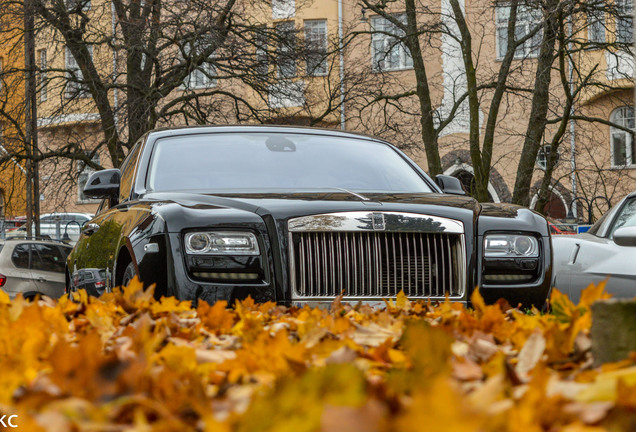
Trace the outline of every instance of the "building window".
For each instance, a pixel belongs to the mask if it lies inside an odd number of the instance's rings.
[[[272,0],[272,19],[288,19],[294,17],[296,9],[295,0]]]
[[[216,70],[214,66],[211,62],[206,61],[202,63],[199,67],[192,71],[188,77],[186,77],[184,84],[185,88],[192,89],[198,89],[214,87],[216,84]]]
[[[590,5],[592,9],[588,13],[587,20],[588,18],[588,41],[591,43],[606,43],[605,34],[605,17],[604,2],[598,2]]]
[[[39,51],[40,68],[38,76],[40,89],[40,101],[45,102],[47,99],[47,57],[47,53],[45,49]]]
[[[201,89],[213,87],[217,84],[216,71],[214,63],[214,56],[213,54],[202,60],[204,61],[184,79],[183,87],[187,89]],[[184,49],[186,57],[186,63],[199,63],[204,50],[208,50],[209,44],[203,39],[201,39],[197,42],[184,46]],[[144,56],[142,60],[146,57]]]
[[[626,106],[615,109],[610,116],[610,121],[615,124],[632,130],[632,132],[628,132],[622,129],[615,127],[610,127],[611,142],[612,164],[613,167],[636,166],[636,149],[634,141],[634,130],[635,126],[634,111],[634,107],[630,106]]]
[[[288,22],[281,22],[276,24],[276,32],[278,40],[277,61],[278,76],[281,78],[292,78],[296,76],[296,32],[294,22]]]
[[[91,9],[91,0],[66,0],[65,2],[67,10],[73,12],[77,11],[79,7],[82,11],[86,11]]]
[[[372,38],[372,66],[375,71],[388,71],[405,69],[414,67],[411,55],[404,44],[401,39],[405,34],[403,30],[399,28],[382,16],[375,16],[371,18]],[[392,15],[401,22],[406,24],[406,14],[402,14]]]
[[[616,0],[616,10],[617,14],[616,23],[616,41],[619,43],[624,43],[631,44],[633,41],[633,5],[632,0]]]
[[[541,10],[520,5],[517,10],[517,14],[515,28],[515,41],[520,40],[536,30],[541,24],[542,18]],[[497,55],[498,59],[504,58],[508,48],[508,41],[507,37],[508,31],[508,25],[510,14],[510,6],[497,6],[496,10],[497,32]],[[534,35],[518,46],[515,51],[514,58],[538,57],[542,38],[542,31],[538,29]]]
[[[327,74],[327,20],[312,20],[304,22],[305,40],[305,48],[306,74],[310,76],[323,76]]]
[[[536,162],[540,169],[545,170],[547,169],[548,161],[550,154],[552,150],[551,145],[545,145],[540,148],[538,153]],[[559,159],[559,154],[557,152],[555,166]]]
[[[83,75],[75,58],[67,46],[65,56],[65,65],[67,77],[66,89],[65,93],[67,98],[82,97],[89,97],[90,95],[85,81]],[[87,46],[91,60],[93,57],[93,46]]]
[[[255,59],[256,63],[255,68],[256,73],[261,76],[267,76],[269,69],[268,46],[268,39],[267,28],[263,26],[256,29],[254,37],[255,51]]]
[[[83,161],[77,161],[78,183],[78,201],[81,203],[91,202],[95,202],[95,200],[84,195],[84,188],[90,176],[96,170],[89,166]],[[100,161],[99,155],[95,154],[92,158],[92,162],[99,165]]]

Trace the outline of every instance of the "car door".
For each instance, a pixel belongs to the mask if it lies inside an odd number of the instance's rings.
[[[64,293],[65,281],[65,260],[70,250],[64,250],[59,246],[55,244],[45,243],[33,243],[31,246],[31,272],[36,284],[38,292],[53,298],[58,298]]]
[[[113,220],[114,209],[110,209],[104,213],[100,214],[85,224],[75,247],[72,262],[69,262],[69,270],[71,274],[83,269],[96,269],[107,271],[111,268],[118,240],[120,237],[121,226]]]
[[[578,252],[574,250],[574,259],[572,260],[571,275],[570,296],[573,301],[578,302],[581,291],[591,283],[597,284],[606,279],[606,291],[616,297],[623,298],[633,298],[636,294],[636,268],[634,264],[636,260],[636,248],[617,245],[613,239],[613,233],[619,228],[623,227],[636,226],[636,197],[626,200],[618,210],[616,215],[610,222],[607,230],[598,236],[590,234],[581,236],[581,241],[577,242]]]
[[[37,287],[31,273],[30,266],[30,243],[17,243],[10,252],[10,256],[5,256],[2,261],[2,271],[0,271],[7,279],[3,289],[13,299],[18,293],[27,294],[37,293]]]

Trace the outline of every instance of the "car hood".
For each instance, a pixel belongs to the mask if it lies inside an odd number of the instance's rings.
[[[331,191],[318,192],[232,193],[155,192],[145,195],[141,201],[163,216],[169,232],[177,232],[185,228],[217,226],[219,224],[227,224],[228,219],[234,223],[258,223],[261,219],[266,222],[284,225],[292,218],[311,215],[348,212],[401,212],[430,215],[462,221],[468,234],[473,232],[477,225],[478,216],[483,222],[479,231],[490,229],[508,229],[538,231],[547,235],[547,225],[544,219],[528,209],[508,204],[481,204],[471,197],[432,193],[370,193],[358,194],[353,192]],[[169,213],[179,212],[181,217],[170,217]]]

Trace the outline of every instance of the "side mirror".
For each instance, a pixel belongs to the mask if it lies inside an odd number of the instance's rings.
[[[106,198],[115,199],[119,196],[120,180],[120,169],[107,169],[95,172],[90,176],[84,188],[84,195],[91,198],[101,199]]]
[[[629,227],[622,227],[617,229],[613,234],[613,238],[616,244],[621,246],[625,246],[632,247],[636,246],[636,227],[631,226]]]
[[[458,195],[467,195],[460,180],[454,177],[445,175],[437,175],[435,179],[438,186],[441,188],[444,193]]]

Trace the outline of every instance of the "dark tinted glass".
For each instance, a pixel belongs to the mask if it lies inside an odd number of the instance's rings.
[[[313,135],[273,133],[238,133],[234,134],[212,134],[165,138],[158,141],[154,150],[149,170],[148,189],[156,191],[202,189],[221,191],[244,190],[252,191],[277,189],[296,190],[325,190],[340,188],[357,191],[396,192],[431,192],[430,188],[415,170],[395,151],[387,145],[360,139]]]
[[[64,273],[64,257],[57,245],[39,244],[33,244],[32,270],[48,271],[60,273]]]
[[[12,261],[14,265],[18,268],[29,269],[29,244],[18,244],[14,249],[12,255]]]

